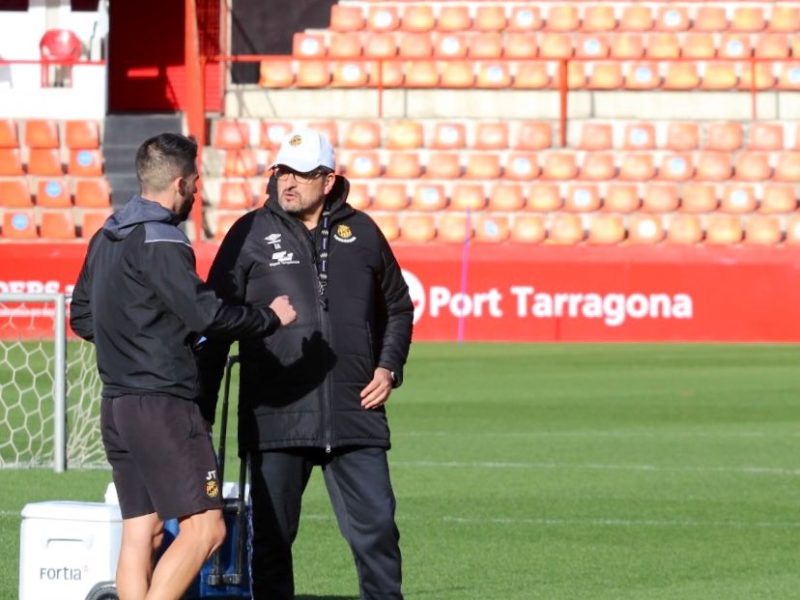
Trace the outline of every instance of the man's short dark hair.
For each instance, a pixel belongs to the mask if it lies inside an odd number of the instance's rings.
[[[196,172],[197,144],[193,138],[174,133],[163,133],[148,139],[139,147],[136,157],[136,174],[142,188],[156,193],[165,190],[176,177],[188,177]]]

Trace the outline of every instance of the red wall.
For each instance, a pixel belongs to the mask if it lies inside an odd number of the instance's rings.
[[[415,340],[556,341],[800,341],[800,272],[800,249],[747,247],[633,247],[470,246],[465,282],[462,290],[462,247],[427,245],[423,246],[397,246],[395,250],[409,282],[416,308]],[[81,267],[85,245],[0,245],[0,291],[69,291]],[[197,247],[198,269],[204,276],[216,251],[214,244]]]

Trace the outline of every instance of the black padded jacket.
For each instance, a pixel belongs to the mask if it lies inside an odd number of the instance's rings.
[[[328,198],[331,207],[327,287],[321,297],[316,259],[319,239],[300,220],[284,212],[276,200],[238,219],[225,238],[210,271],[209,282],[223,299],[249,304],[287,294],[297,312],[297,320],[266,339],[240,341],[241,375],[240,379],[239,432],[241,445],[248,450],[299,447],[333,448],[349,446],[390,447],[390,436],[384,407],[367,411],[360,406],[360,391],[370,382],[377,367],[384,367],[395,374],[395,386],[400,384],[411,341],[413,306],[401,270],[384,236],[371,218],[346,204],[349,183],[339,175]],[[200,354],[204,391],[204,415],[212,419],[229,344],[210,341]],[[278,198],[274,179],[269,182],[271,198]]]

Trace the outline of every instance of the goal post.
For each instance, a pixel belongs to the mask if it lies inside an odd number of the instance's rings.
[[[100,383],[95,365],[93,345],[67,335],[67,318],[68,298],[63,294],[0,294],[0,468],[23,468],[51,466],[57,472],[74,467],[88,468],[106,466],[99,428]]]

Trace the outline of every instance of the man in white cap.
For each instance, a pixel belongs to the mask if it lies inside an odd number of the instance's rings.
[[[390,442],[385,406],[392,389],[400,385],[411,338],[413,307],[397,261],[376,224],[365,214],[347,205],[348,181],[335,173],[334,151],[326,138],[312,129],[293,130],[283,141],[272,168],[266,205],[242,217],[226,235],[211,269],[209,282],[225,300],[260,305],[274,297],[288,295],[301,318],[269,339],[240,341],[241,372],[239,433],[242,450],[250,456],[253,521],[252,586],[255,600],[287,600],[295,598],[291,547],[298,530],[302,494],[314,466],[321,466],[338,523],[354,554],[362,599],[402,599],[399,534],[395,521],[395,504],[386,455]],[[201,357],[206,419],[212,419],[229,344],[213,342],[205,347]]]

